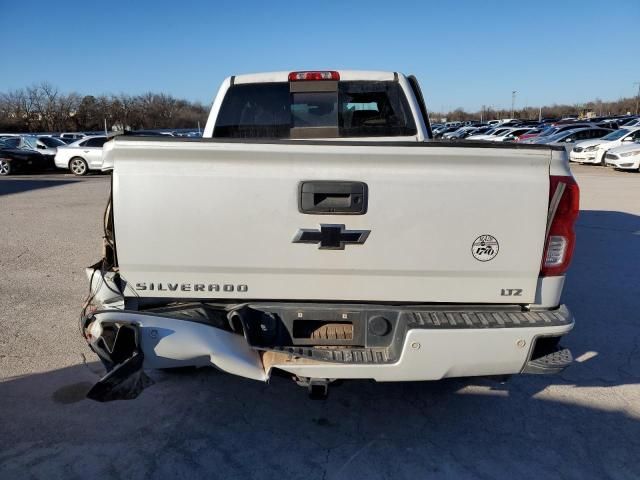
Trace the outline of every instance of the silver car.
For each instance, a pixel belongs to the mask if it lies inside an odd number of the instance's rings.
[[[601,138],[614,130],[597,127],[586,127],[567,130],[548,136],[532,138],[530,143],[539,144],[562,145],[568,154],[572,150],[575,143],[579,141]]]

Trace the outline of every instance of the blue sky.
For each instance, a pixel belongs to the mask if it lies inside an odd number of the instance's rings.
[[[0,92],[47,80],[64,91],[77,91],[82,94],[163,92],[209,104],[220,82],[226,75],[261,71],[333,68],[392,70],[417,74],[431,110],[462,108],[477,110],[481,106],[510,107],[512,89],[517,91],[517,106],[557,103],[578,103],[597,98],[611,100],[635,95],[634,82],[640,81],[640,61],[638,37],[640,26],[640,0],[594,1],[466,1],[408,2],[371,0],[363,2],[331,1],[310,2],[188,1],[23,2],[0,0],[0,11],[3,18],[0,39],[4,55],[0,77]]]

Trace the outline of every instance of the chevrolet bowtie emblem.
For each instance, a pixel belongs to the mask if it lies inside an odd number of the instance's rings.
[[[371,230],[346,230],[344,224],[320,224],[320,230],[308,229],[300,229],[294,238],[292,243],[308,243],[319,244],[319,249],[324,249],[343,250],[347,244],[364,244]]]

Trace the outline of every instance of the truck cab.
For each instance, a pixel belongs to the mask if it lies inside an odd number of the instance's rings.
[[[216,96],[203,134],[205,138],[282,139],[337,139],[391,141],[423,141],[432,137],[426,109],[416,77],[393,72],[347,71],[319,71],[277,72],[232,76],[225,79]]]

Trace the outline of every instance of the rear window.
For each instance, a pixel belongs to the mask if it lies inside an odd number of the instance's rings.
[[[610,141],[617,140],[629,133],[629,131],[624,129],[622,129],[610,133],[602,138],[603,140]]]
[[[397,82],[338,82],[337,91],[291,91],[289,83],[240,84],[230,87],[223,101],[212,136],[220,138],[248,138],[281,139],[292,138],[292,130],[319,128],[319,137],[363,137],[410,136],[418,133],[405,95]]]
[[[39,137],[38,140],[46,146],[51,148],[60,146],[65,145],[65,143],[55,138],[49,137]]]
[[[2,139],[0,142],[0,148],[16,148],[18,147],[20,143],[20,139],[16,137],[12,137],[14,138],[10,138]]]
[[[96,137],[98,138],[93,138],[88,140],[85,144],[88,147],[102,147],[107,140],[107,138],[105,137]]]

